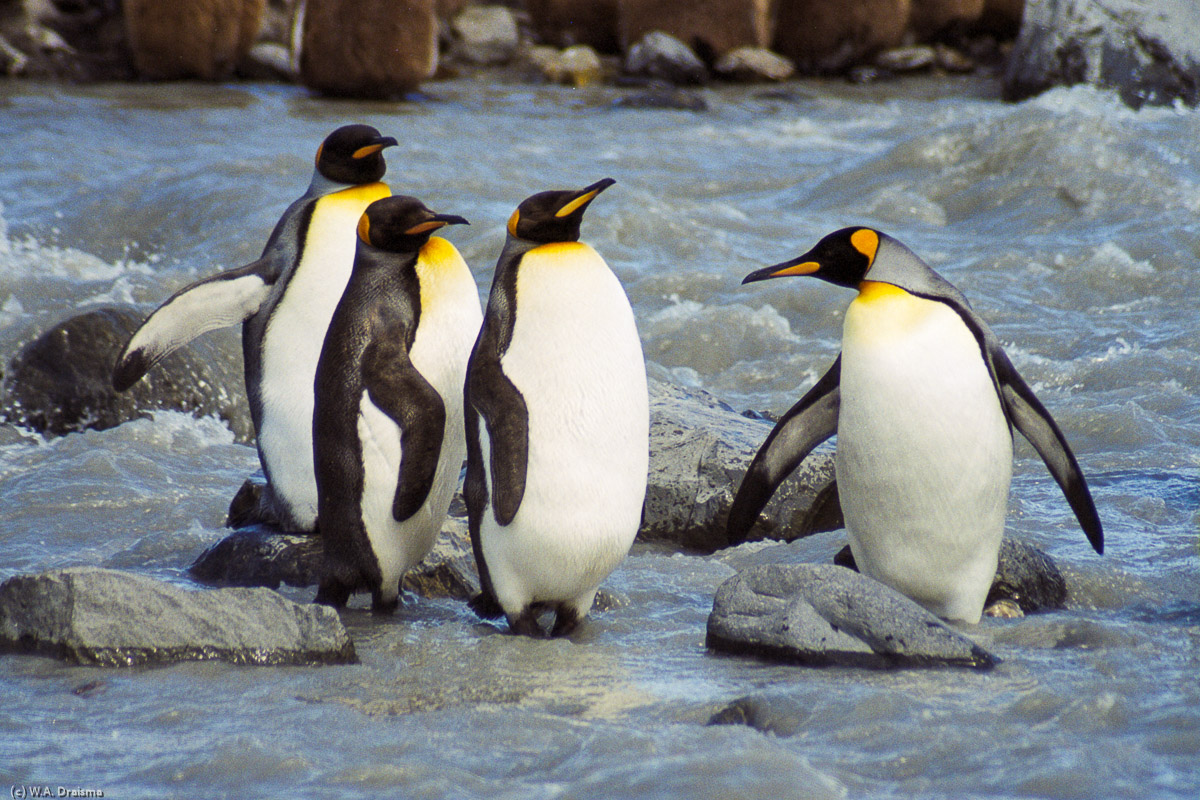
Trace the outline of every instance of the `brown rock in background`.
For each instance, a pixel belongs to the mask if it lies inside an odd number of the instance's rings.
[[[123,0],[128,41],[136,71],[142,77],[158,80],[197,78],[205,80],[222,80],[232,76],[239,61],[253,44],[263,16],[266,0],[175,0],[167,4],[160,0]]]
[[[686,43],[704,60],[711,62],[732,49],[743,46],[770,47],[777,0],[618,0],[621,42],[627,48],[652,31],[662,31]]]
[[[525,5],[530,16],[533,28],[542,41],[562,47],[580,44],[588,45],[602,53],[617,53],[620,49],[618,17],[618,0],[526,0]]]
[[[910,27],[919,41],[928,42],[950,34],[964,32],[981,18],[986,0],[911,0]]]
[[[301,81],[309,88],[331,95],[371,98],[397,97],[416,89],[420,83],[435,73],[438,54],[437,0],[308,0],[304,21],[300,68]]]
[[[811,73],[837,72],[859,63],[881,50],[899,45],[908,27],[912,0],[859,0],[845,4],[823,0],[779,0],[777,23],[773,49],[793,61],[799,71]]]

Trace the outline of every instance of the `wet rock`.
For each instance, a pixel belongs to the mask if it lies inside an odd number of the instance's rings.
[[[304,17],[300,70],[301,80],[308,87],[327,95],[366,98],[396,98],[416,90],[422,82],[435,74],[438,57],[438,26],[434,0],[410,0],[400,6],[389,0],[308,0]]]
[[[1063,608],[1067,598],[1067,585],[1055,562],[1043,551],[1025,542],[1006,536],[1002,541],[999,553],[997,573],[985,604],[989,606],[1001,601],[1015,602],[1024,613]]]
[[[880,583],[839,566],[803,564],[768,564],[749,568],[720,584],[707,625],[706,645],[714,650],[809,666],[898,667],[921,666],[961,666],[989,669],[994,663],[991,655],[912,601]]]
[[[1025,542],[1006,536],[1002,540],[998,556],[997,572],[984,605],[989,607],[999,603],[1013,603],[1024,613],[1062,608],[1065,604],[1067,596],[1066,582],[1052,559],[1041,550]],[[858,570],[850,546],[846,545],[834,558],[834,564],[854,570]]]
[[[574,45],[561,50],[551,46],[538,46],[530,49],[527,54],[529,60],[547,80],[556,83],[562,83],[578,87],[587,86],[600,81],[603,75],[603,64],[598,53],[589,45]]]
[[[911,0],[910,27],[919,41],[930,42],[946,36],[964,32],[983,15],[985,0]]]
[[[669,541],[682,548],[709,551],[728,546],[725,525],[730,505],[753,456],[773,426],[768,421],[747,419],[706,392],[650,380],[650,473],[642,527],[638,537],[643,540]],[[748,539],[791,539],[840,525],[840,513],[832,519],[820,513],[829,509],[817,500],[833,481],[832,455],[817,452],[809,457],[780,486],[750,532]]]
[[[1135,108],[1145,104],[1169,104],[1178,99],[1192,106],[1200,102],[1200,16],[1191,0],[1111,0],[1101,3],[1078,0],[1047,0],[1027,5],[1019,34],[1010,56],[1003,81],[1004,99],[1020,100],[1059,85],[1088,84],[1118,90],[1124,102]]]
[[[189,568],[190,574],[198,580],[210,583],[235,586],[259,586],[276,589],[282,584],[300,588],[316,585],[319,579],[323,551],[320,539],[316,534],[286,533],[259,525],[239,529],[205,550]]]
[[[525,6],[530,16],[533,28],[542,41],[565,48],[575,45],[588,45],[603,53],[617,53],[620,48],[618,20],[618,0],[526,0]]]
[[[790,60],[765,48],[755,47],[740,47],[728,52],[715,63],[714,70],[717,74],[726,79],[740,82],[783,81],[795,74],[795,66]]]
[[[705,83],[708,78],[708,71],[704,64],[689,47],[676,37],[659,31],[654,31],[645,35],[629,48],[624,65],[625,71],[629,74],[667,82],[676,85],[695,85]]]
[[[263,16],[266,0],[175,0],[171,3],[163,3],[158,0],[124,0],[123,6],[130,50],[139,76],[155,80],[194,78],[205,80],[223,80],[232,77],[236,67],[255,41]]]
[[[627,48],[653,31],[664,32],[686,43],[706,61],[711,62],[732,49],[743,46],[769,47],[771,43],[774,0],[618,0],[621,40]]]
[[[481,65],[494,65],[507,63],[516,55],[520,40],[516,18],[511,10],[503,6],[487,5],[483,6],[469,6],[452,19],[451,28],[456,38],[453,50],[455,57],[470,63]]]
[[[356,662],[354,648],[335,611],[322,606],[297,604],[266,588],[189,591],[137,573],[87,567],[16,576],[0,584],[0,648],[51,655],[75,663],[108,666],[124,666],[197,660],[223,660],[238,664],[311,664]]]
[[[323,555],[321,540],[318,534],[280,531],[277,527],[256,523],[238,529],[204,551],[189,568],[189,573],[198,580],[217,585],[279,587],[282,583],[299,588],[316,586],[320,579]],[[447,597],[467,600],[479,591],[466,518],[458,516],[447,517],[433,548],[423,561],[407,573],[402,583],[403,589],[425,597]],[[260,481],[252,479],[243,486],[243,492],[261,486]]]
[[[10,361],[0,389],[0,414],[7,423],[27,427],[51,436],[89,429],[103,430],[159,409],[178,410],[203,415],[214,414],[224,419],[241,441],[248,441],[254,435],[243,390],[240,359],[229,359],[212,336],[203,337],[169,356],[123,394],[112,389],[111,372],[121,349],[142,321],[142,315],[127,309],[107,308],[82,313],[52,327],[22,348]]]
[[[831,3],[824,0],[779,0],[777,21],[772,48],[793,61],[800,72],[821,74],[841,72],[868,59],[880,50],[900,45],[908,26],[911,0],[859,0],[849,3]]]

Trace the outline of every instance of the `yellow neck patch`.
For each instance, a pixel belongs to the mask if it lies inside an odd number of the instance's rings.
[[[906,298],[911,298],[910,294],[903,289],[892,284],[876,281],[865,280],[859,283],[859,294],[855,302],[868,303]]]

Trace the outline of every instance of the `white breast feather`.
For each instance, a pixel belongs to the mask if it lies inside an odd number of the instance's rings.
[[[976,622],[996,568],[996,556],[1003,531],[1011,471],[1012,439],[976,340],[955,312],[945,304],[901,294],[894,298],[853,303],[845,319],[841,375],[841,397],[836,458],[839,492],[858,567],[947,618]]]

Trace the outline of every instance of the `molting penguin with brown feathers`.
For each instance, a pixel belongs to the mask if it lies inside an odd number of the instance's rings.
[[[756,455],[736,495],[727,526],[731,543],[741,542],[776,488],[816,445],[837,433],[836,479],[851,550],[858,568],[946,619],[977,623],[996,570],[1011,481],[1014,426],[1034,446],[1059,484],[1095,551],[1103,553],[1103,530],[1083,474],[1059,427],[1014,367],[993,333],[959,292],[896,239],[869,228],[847,228],[828,235],[803,256],[750,273],[742,283],[792,275],[810,275],[859,292],[845,315],[841,353],[827,373],[778,423]]]

